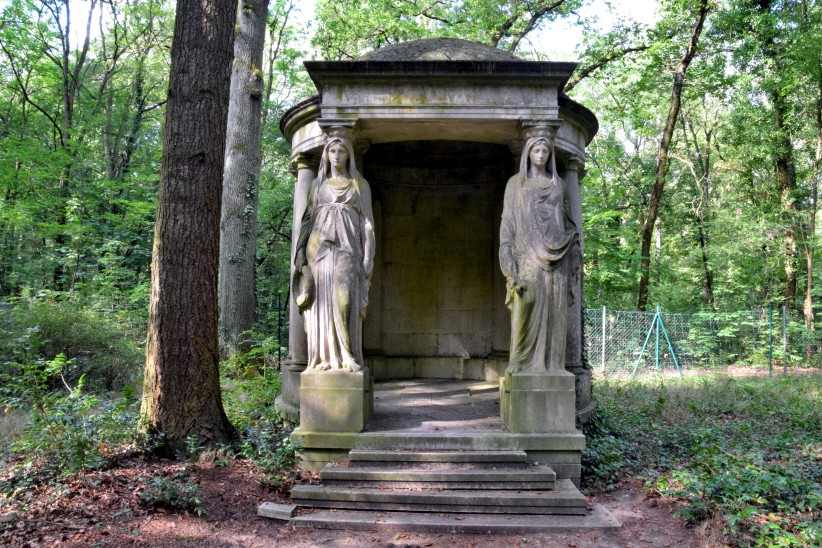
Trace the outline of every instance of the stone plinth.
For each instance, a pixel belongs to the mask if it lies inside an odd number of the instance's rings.
[[[367,372],[322,371],[318,372],[305,371],[301,374],[300,397],[300,429],[309,432],[323,432],[356,433],[363,430],[370,411],[368,401],[370,383]]]
[[[575,376],[567,371],[546,371],[536,372],[524,371],[513,373],[507,373],[501,384],[501,411],[503,420],[509,431],[516,433],[546,433],[575,432]]]

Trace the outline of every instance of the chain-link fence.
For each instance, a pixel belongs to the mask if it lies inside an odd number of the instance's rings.
[[[585,331],[588,362],[591,367],[604,373],[670,369],[708,368],[732,365],[756,365],[777,368],[800,367],[822,367],[822,329],[810,330],[806,328],[801,314],[781,307],[763,307],[750,310],[733,312],[666,313],[658,309],[652,312],[612,310],[605,308],[587,309],[585,313]]]

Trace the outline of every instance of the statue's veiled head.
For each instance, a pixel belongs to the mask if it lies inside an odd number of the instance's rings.
[[[545,136],[536,136],[528,139],[523,147],[521,155],[519,174],[524,181],[528,176],[531,166],[545,167],[546,171],[555,181],[557,176],[556,166],[555,149],[553,140]]]
[[[325,143],[321,157],[318,179],[322,182],[331,176],[331,172],[332,166],[339,173],[358,181],[361,177],[356,167],[354,150],[350,140],[341,136],[332,136]]]

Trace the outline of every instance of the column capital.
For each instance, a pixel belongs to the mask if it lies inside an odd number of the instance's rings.
[[[337,137],[342,138],[354,143],[355,137],[355,129],[357,124],[357,120],[320,118],[317,122],[324,134],[326,139]]]
[[[584,177],[586,172],[585,167],[585,157],[578,155],[571,155],[566,161],[566,170],[572,170],[576,171],[578,176],[578,180],[581,182]]]
[[[520,120],[520,132],[522,141],[536,137],[543,137],[548,139],[553,142],[556,136],[558,130],[561,124],[561,120],[554,120],[546,119],[542,120],[536,119],[531,120]]]
[[[288,166],[289,173],[293,176],[297,175],[298,171],[305,169],[315,169],[316,159],[313,154],[303,152],[295,154],[290,160]]]

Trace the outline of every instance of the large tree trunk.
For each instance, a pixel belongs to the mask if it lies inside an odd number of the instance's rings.
[[[641,237],[640,270],[640,278],[638,291],[637,306],[638,310],[645,310],[647,305],[650,270],[650,248],[654,227],[658,217],[663,192],[668,169],[670,144],[679,114],[681,103],[681,96],[687,70],[695,54],[701,32],[709,9],[707,0],[701,0],[696,20],[687,49],[675,71],[672,89],[671,101],[657,156],[656,165],[655,180],[650,199],[649,209],[643,225]]]
[[[783,293],[783,304],[791,308],[796,306],[798,252],[797,239],[797,207],[794,194],[796,185],[793,147],[787,125],[788,105],[780,82],[775,82],[767,91],[773,107],[775,169],[781,198],[781,205],[785,227],[783,246],[785,281]],[[763,53],[771,63],[771,69],[777,77],[782,74],[783,60],[778,51],[775,39],[780,30],[770,25],[762,29]],[[761,15],[770,15],[773,0],[759,0],[758,9]]]
[[[818,92],[816,110],[817,139],[814,166],[811,185],[811,199],[807,237],[805,243],[805,256],[807,272],[803,311],[805,327],[808,333],[813,333],[815,320],[814,316],[813,299],[814,267],[814,250],[816,242],[816,219],[818,204],[818,186],[819,180],[822,175],[822,74],[818,81]],[[816,350],[810,343],[806,348],[806,356],[810,358]]]
[[[217,293],[220,205],[236,3],[232,0],[178,0],[171,56],[170,82],[165,124],[163,157],[151,270],[152,284],[141,418],[144,431],[161,437],[164,449],[178,449],[188,436],[195,436],[202,442],[210,443],[230,439],[234,432],[223,410],[218,372]]]
[[[220,232],[219,297],[219,324],[220,346],[223,353],[230,356],[243,349],[242,334],[254,326],[256,311],[255,282],[258,190],[261,162],[261,112],[263,85],[262,61],[266,27],[268,0],[239,0],[237,11],[237,32],[234,45],[234,58],[231,80],[225,155]]]
[[[784,304],[790,308],[795,308],[796,304],[798,260],[797,231],[796,227],[797,219],[797,208],[794,195],[796,183],[795,178],[795,166],[793,156],[793,148],[786,125],[787,109],[786,101],[780,90],[774,90],[771,94],[774,112],[774,128],[776,136],[776,170],[785,224],[783,243],[785,282],[783,297]]]

